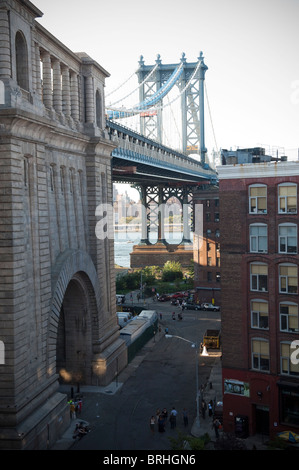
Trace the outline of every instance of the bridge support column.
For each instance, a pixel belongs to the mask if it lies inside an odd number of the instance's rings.
[[[165,232],[164,227],[165,211],[164,202],[163,187],[159,185],[158,194],[158,202],[159,206],[158,211],[158,239],[156,244],[161,245],[167,245],[167,243],[165,239]]]
[[[149,245],[148,233],[147,220],[147,212],[146,187],[141,185],[140,190],[141,211],[141,239],[139,245]]]
[[[182,241],[180,245],[192,245],[191,239],[190,238],[191,232],[189,216],[188,192],[186,188],[184,188],[183,193],[183,208],[182,206],[183,212],[183,237]]]

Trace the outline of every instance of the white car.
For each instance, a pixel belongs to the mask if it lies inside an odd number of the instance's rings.
[[[220,307],[212,304],[213,303],[203,303],[201,307],[203,311],[204,310],[219,311],[220,311]]]

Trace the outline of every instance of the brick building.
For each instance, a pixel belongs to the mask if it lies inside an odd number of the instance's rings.
[[[225,164],[218,168],[219,182],[221,247],[221,291],[223,366],[223,415],[225,432],[235,432],[239,435],[263,433],[273,437],[279,432],[289,430],[299,433],[299,388],[298,341],[299,337],[298,316],[298,263],[298,208],[299,162],[275,161],[262,155],[248,163]]]
[[[200,238],[200,243],[196,243],[196,233],[194,236],[194,251],[193,255],[194,263],[194,286],[196,293],[196,297],[199,302],[215,302],[218,306],[221,302],[221,294],[220,283],[221,279],[220,272],[220,224],[219,201],[219,189],[217,185],[202,185],[194,195],[193,198],[194,204],[200,204],[202,208],[200,212],[202,219],[202,238]]]

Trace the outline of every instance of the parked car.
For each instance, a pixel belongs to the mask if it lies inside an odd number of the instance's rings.
[[[202,310],[203,310],[220,311],[220,307],[212,304],[213,303],[203,303],[201,306]]]
[[[158,301],[162,302],[167,301],[171,299],[171,296],[167,294],[163,294],[158,297]]]
[[[198,304],[191,303],[187,302],[188,303],[183,304],[183,309],[190,310],[201,310],[201,306]]]
[[[182,292],[177,292],[173,294],[172,293],[171,299],[176,299],[183,298],[188,296],[188,293]]]

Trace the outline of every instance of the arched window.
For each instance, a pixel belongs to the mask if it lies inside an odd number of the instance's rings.
[[[296,224],[288,223],[284,223],[279,225],[278,230],[278,249],[279,253],[294,254],[298,253],[297,252],[297,226]]]
[[[250,186],[249,187],[249,213],[254,214],[263,214],[267,213],[267,187],[264,185],[258,184],[254,184]]]
[[[289,183],[291,182],[287,183],[281,183],[278,187],[278,212],[281,213],[297,213],[297,185],[294,183]]]
[[[28,62],[28,53],[26,41],[24,36],[22,32],[18,31],[15,38],[16,62],[16,70],[17,82],[20,87],[25,90],[29,91],[29,85]]]
[[[267,233],[267,225],[265,224],[252,224],[249,226],[250,238],[250,252],[263,252],[261,253],[267,252],[268,248]]]

